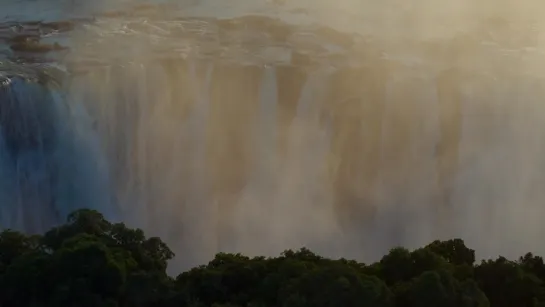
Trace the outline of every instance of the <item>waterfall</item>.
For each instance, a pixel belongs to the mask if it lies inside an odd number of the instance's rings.
[[[179,251],[185,251],[184,261],[194,263],[220,250],[275,254],[285,248],[305,245],[333,255],[374,255],[395,244],[423,244],[436,236],[471,235],[467,229],[485,231],[490,236],[505,232],[498,223],[518,222],[526,213],[511,210],[511,203],[532,199],[527,209],[542,217],[542,212],[535,204],[540,194],[531,184],[542,179],[525,161],[541,150],[541,133],[531,127],[540,120],[538,100],[510,104],[506,93],[488,94],[497,81],[476,77],[480,82],[450,73],[447,79],[433,78],[396,67],[396,74],[376,74],[383,66],[333,70],[310,70],[302,68],[221,64],[198,60],[171,60],[106,66],[70,78],[63,88],[55,89],[16,77],[2,87],[0,150],[2,212],[2,225],[36,233],[60,222],[67,213],[79,207],[97,208],[113,219],[121,219],[166,239]],[[495,167],[504,158],[524,168],[513,178],[501,177]],[[470,103],[477,99],[505,100],[488,105]],[[525,178],[526,185],[516,185],[515,178]],[[537,227],[523,233],[529,235],[542,231]],[[286,83],[285,76],[305,82]],[[491,239],[490,250],[501,248]],[[370,244],[378,250],[364,252]]]
[[[83,135],[90,132],[87,127],[80,129],[86,125],[84,117],[73,117],[62,96],[57,90],[49,89],[35,82],[16,77],[0,88],[0,168],[2,175],[0,179],[0,195],[2,210],[2,226],[34,233],[41,232],[63,221],[67,214],[78,208],[97,208],[111,218],[117,218],[115,207],[109,202],[108,193],[109,186],[106,166],[100,163],[101,151],[93,141],[93,136]]]
[[[252,254],[276,254],[287,248],[308,247],[324,255],[374,259],[395,245],[419,246],[435,239],[462,237],[471,245],[478,244],[486,256],[524,252],[542,236],[544,164],[543,79],[527,66],[520,70],[495,67],[495,59],[454,63],[446,51],[428,64],[372,49],[361,54],[355,39],[346,44],[354,48],[346,61],[336,54],[325,60],[326,47],[312,45],[316,35],[293,35],[286,26],[252,16],[234,21],[218,21],[206,29],[207,21],[178,24],[142,22],[155,35],[141,36],[132,20],[124,26],[100,20],[88,28],[101,34],[91,49],[75,45],[74,57],[60,60],[70,68],[62,81],[54,85],[15,74],[1,79],[0,92],[0,226],[37,233],[62,222],[67,213],[82,207],[100,210],[110,219],[120,220],[165,239],[178,255],[179,267],[195,266],[219,251],[233,251]],[[161,33],[171,31],[207,41],[201,45],[180,43],[173,54],[152,49],[169,45]],[[265,51],[275,60],[265,61],[259,47],[261,36],[248,34],[253,26],[273,29],[262,36],[283,43]],[[221,39],[234,43],[227,48],[209,32],[222,27],[234,32]],[[108,49],[127,43],[135,51],[111,58]],[[321,28],[315,32],[341,42],[349,38]],[[71,63],[96,51],[97,62]],[[82,31],[85,43],[95,36]],[[519,61],[492,54],[512,64]],[[295,47],[288,50],[286,40]]]

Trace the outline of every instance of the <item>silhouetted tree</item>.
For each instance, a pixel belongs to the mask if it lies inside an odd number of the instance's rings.
[[[239,254],[218,253],[210,262],[182,273],[174,279],[166,275],[167,263],[175,256],[165,243],[158,237],[147,238],[142,230],[129,228],[123,223],[110,223],[99,212],[85,209],[70,213],[65,224],[51,229],[42,236],[30,236],[11,230],[0,231],[0,307],[30,306],[35,307],[81,306],[138,307],[307,307],[361,306],[392,307],[486,307],[490,306],[545,307],[545,266],[543,258],[528,253],[514,262],[501,257],[475,264],[475,251],[467,247],[461,239],[435,241],[424,247],[411,251],[401,247],[394,248],[379,261],[368,265],[347,259],[333,260],[322,257],[305,248],[285,251],[278,258],[250,257]]]

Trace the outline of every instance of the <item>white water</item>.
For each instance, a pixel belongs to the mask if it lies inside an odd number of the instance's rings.
[[[0,219],[2,226],[34,232],[46,230],[75,209],[86,207],[96,208],[110,215],[115,209],[109,202],[109,185],[107,171],[100,163],[101,155],[100,145],[85,125],[85,118],[77,114],[71,115],[64,104],[62,95],[54,91],[50,91],[19,79],[13,79],[9,87],[1,89],[4,117],[10,124],[3,127],[3,136],[0,140],[0,170],[2,174],[0,181],[0,195],[2,207]],[[14,137],[17,143],[12,145],[5,136],[9,134],[13,143]]]

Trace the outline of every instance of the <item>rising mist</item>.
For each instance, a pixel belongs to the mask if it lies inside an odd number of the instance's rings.
[[[487,257],[502,254],[510,256],[529,251],[544,252],[538,243],[543,233],[544,199],[545,109],[542,105],[544,27],[535,14],[542,4],[508,2],[471,4],[467,1],[441,6],[431,1],[370,4],[361,1],[321,2],[296,1],[283,4],[254,2],[246,9],[243,1],[237,1],[227,17],[265,11],[283,20],[245,16],[228,20],[182,18],[160,8],[139,6],[128,14],[126,8],[106,13],[71,33],[72,51],[62,62],[73,73],[64,89],[72,123],[85,147],[107,169],[109,188],[101,190],[116,208],[111,215],[162,237],[178,252],[177,262],[184,268],[207,260],[217,251],[234,251],[251,254],[273,254],[303,245],[327,256],[373,260],[395,245],[418,246],[437,238],[461,237]],[[211,3],[188,5],[188,12],[206,6],[208,15],[221,15]]]

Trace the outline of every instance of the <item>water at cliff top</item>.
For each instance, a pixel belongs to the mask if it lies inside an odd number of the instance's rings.
[[[68,212],[84,207],[97,209],[111,219],[124,221],[165,239],[178,254],[176,262],[183,267],[201,263],[220,250],[255,254],[276,254],[284,249],[305,246],[329,256],[373,260],[394,245],[417,246],[438,238],[461,237],[486,256],[519,254],[529,251],[544,252],[539,242],[544,230],[545,133],[543,28],[536,19],[521,19],[525,11],[486,13],[485,9],[459,3],[449,13],[423,1],[388,11],[383,7],[341,1],[334,11],[326,2],[260,2],[158,1],[152,4],[134,1],[39,1],[13,1],[0,16],[0,225],[37,233],[61,222]],[[432,27],[442,17],[449,26]]]

